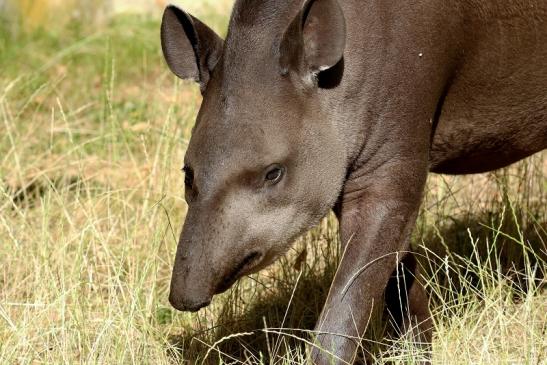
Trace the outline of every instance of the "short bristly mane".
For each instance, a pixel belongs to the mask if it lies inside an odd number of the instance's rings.
[[[304,0],[237,0],[234,5],[230,19],[228,35],[226,40],[228,45],[232,43],[235,39],[239,39],[241,34],[246,34],[242,37],[253,39],[258,36],[254,30],[255,27],[261,27],[262,30],[266,25],[269,30],[268,35],[277,35],[284,32],[290,21],[302,6]],[[265,32],[260,32],[263,37]]]
[[[236,22],[241,25],[251,25],[259,23],[268,23],[276,19],[283,19],[285,14],[298,7],[303,3],[303,0],[237,0],[234,5],[230,23]]]
[[[290,22],[298,12],[305,0],[237,0],[234,5],[229,24],[228,32],[225,42],[223,62],[225,68],[230,70],[229,74],[243,74],[245,69],[252,67],[247,61],[254,63],[260,58],[271,60],[275,53],[281,38]],[[252,55],[253,60],[240,58],[245,49],[247,54]],[[268,32],[260,31],[266,27]]]

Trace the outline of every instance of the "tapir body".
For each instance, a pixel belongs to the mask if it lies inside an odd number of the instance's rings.
[[[186,196],[189,208],[176,256],[170,292],[171,304],[181,310],[198,310],[242,276],[265,267],[287,251],[292,241],[333,209],[339,219],[343,256],[316,328],[318,336],[309,358],[316,364],[351,363],[374,305],[381,302],[388,281],[398,262],[408,260],[409,236],[414,226],[428,172],[455,174],[477,173],[497,169],[547,148],[547,2],[543,0],[418,0],[414,1],[316,0],[236,0],[225,42],[197,19],[175,7],[167,7],[162,24],[162,45],[167,63],[177,76],[199,82],[204,98],[185,158]],[[408,288],[408,316],[415,319],[428,339],[431,333],[426,294],[417,282]]]

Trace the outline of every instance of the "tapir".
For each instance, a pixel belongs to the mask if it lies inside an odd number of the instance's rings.
[[[315,330],[315,345],[309,348],[309,361],[316,364],[351,363],[374,306],[383,304],[385,288],[394,270],[406,259],[428,172],[451,174],[473,174],[498,169],[547,148],[547,0],[416,0],[412,1],[376,0],[236,0],[224,40],[203,22],[175,6],[167,6],[162,19],[161,42],[166,63],[176,76],[198,82],[203,98],[184,160],[185,194],[188,210],[176,253],[169,296],[170,303],[181,311],[196,311],[210,303],[214,295],[227,290],[238,278],[263,269],[287,251],[293,241],[333,210],[339,220],[342,256]],[[417,280],[407,288],[407,310],[425,332],[431,334],[427,296]]]

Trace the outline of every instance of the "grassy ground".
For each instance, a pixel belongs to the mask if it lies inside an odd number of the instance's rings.
[[[317,316],[336,265],[337,249],[337,225],[331,217],[299,241],[289,256],[261,274],[242,280],[229,292],[215,299],[212,306],[196,315],[176,313],[167,302],[170,272],[178,235],[185,213],[180,166],[200,97],[196,86],[175,80],[162,61],[159,45],[157,16],[117,15],[98,29],[80,22],[24,33],[0,28],[0,281],[0,364],[117,363],[162,364],[183,362],[276,363],[302,362],[302,342]],[[547,298],[544,275],[547,270],[547,166],[545,153],[493,174],[465,177],[431,177],[413,241],[420,249],[424,269],[422,279],[430,292],[436,332],[432,352],[435,364],[547,364]],[[388,321],[374,323],[362,344],[364,356],[377,362],[415,363],[425,354],[407,337],[395,337]],[[202,6],[195,10],[221,32],[227,19],[218,6]]]

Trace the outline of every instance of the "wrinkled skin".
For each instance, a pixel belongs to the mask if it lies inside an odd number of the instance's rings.
[[[319,333],[309,358],[316,364],[349,363],[354,358],[358,342],[352,338],[362,336],[373,307],[382,302],[388,279],[400,261],[413,274],[416,266],[409,252],[409,236],[414,225],[428,171],[457,174],[476,173],[503,167],[547,147],[547,4],[542,0],[523,0],[509,4],[497,0],[452,2],[439,0],[364,2],[357,0],[237,0],[225,42],[203,23],[173,6],[166,9],[162,25],[162,45],[167,64],[178,77],[197,80],[203,94],[203,102],[185,159],[186,197],[189,208],[176,255],[169,300],[176,309],[194,311],[209,304],[214,294],[224,291],[241,276],[260,270],[286,252],[293,240],[318,222],[333,207],[339,220],[344,253],[316,329]],[[418,324],[426,342],[432,335],[426,296],[416,280],[405,290],[407,318]]]

